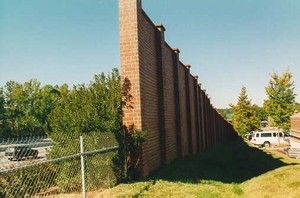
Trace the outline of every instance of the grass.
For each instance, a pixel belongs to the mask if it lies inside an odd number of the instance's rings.
[[[161,168],[152,174],[152,176],[141,181],[130,184],[121,184],[113,188],[98,192],[92,193],[89,197],[206,197],[276,197],[300,197],[300,160],[292,159],[281,153],[263,149],[259,149],[251,146],[240,139],[232,142],[216,146],[203,153],[195,155],[191,155],[181,159],[176,160],[169,165]]]

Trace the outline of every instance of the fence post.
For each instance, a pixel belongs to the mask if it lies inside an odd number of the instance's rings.
[[[81,162],[81,168],[82,184],[82,197],[85,198],[86,198],[86,192],[85,177],[85,170],[84,155],[84,149],[83,138],[84,137],[80,136],[80,146]]]

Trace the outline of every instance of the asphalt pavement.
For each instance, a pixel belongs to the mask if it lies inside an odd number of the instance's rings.
[[[10,160],[3,154],[6,152],[0,152],[0,171],[4,171],[6,170],[15,168],[30,165],[39,162],[47,160],[46,155],[47,157],[47,154],[51,148],[51,146],[48,146],[44,147],[40,147],[34,148],[32,149],[38,150],[38,157],[35,159],[29,158],[16,161],[17,160]]]

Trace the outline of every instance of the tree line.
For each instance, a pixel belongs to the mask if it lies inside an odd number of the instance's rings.
[[[222,109],[218,111],[224,115],[229,114],[233,114],[232,119],[232,123],[236,131],[241,135],[248,133],[248,132],[256,130],[260,128],[260,121],[268,120],[270,118],[272,121],[271,126],[275,126],[281,129],[285,130],[289,130],[290,126],[290,116],[296,112],[300,112],[300,104],[295,101],[296,94],[294,92],[295,87],[294,83],[292,79],[292,72],[287,71],[280,75],[274,72],[271,76],[269,83],[265,88],[267,98],[264,102],[262,107],[251,103],[251,99],[249,99],[247,93],[245,85],[242,88],[236,105],[230,104],[231,109]]]
[[[113,69],[107,76],[103,73],[94,76],[94,79],[88,84],[84,84],[76,85],[71,88],[66,84],[59,86],[57,85],[53,86],[49,84],[42,86],[40,82],[35,79],[30,80],[24,83],[20,83],[13,81],[8,81],[5,86],[0,88],[0,138],[32,136],[43,135],[56,132],[79,132],[87,133],[92,131],[111,132],[120,130],[121,124],[121,95],[120,76],[117,69]]]

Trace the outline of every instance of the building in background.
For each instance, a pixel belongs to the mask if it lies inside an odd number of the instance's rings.
[[[290,141],[291,147],[289,151],[289,156],[292,157],[296,158],[300,158],[300,113],[298,113],[291,116],[291,124],[290,137]]]

